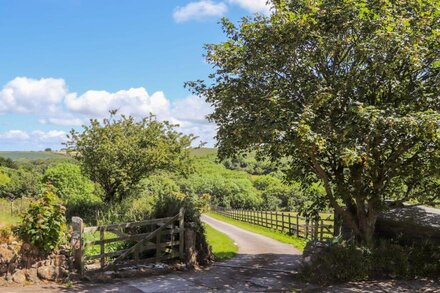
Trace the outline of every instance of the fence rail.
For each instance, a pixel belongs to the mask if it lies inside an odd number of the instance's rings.
[[[80,272],[81,276],[95,268],[102,270],[106,270],[115,268],[129,264],[135,264],[161,261],[178,257],[183,259],[184,255],[184,210],[182,209],[173,217],[154,219],[136,222],[124,223],[90,227],[84,227],[82,219],[77,217],[72,218],[72,226],[73,230],[72,239],[72,243],[75,248],[75,262]]]
[[[259,211],[236,209],[227,209],[216,207],[211,209],[217,213],[224,216],[237,220],[268,228],[299,237],[309,239],[314,239],[324,241],[333,237],[334,233],[334,221],[331,216],[314,220],[300,216],[296,213],[289,212],[267,211]]]

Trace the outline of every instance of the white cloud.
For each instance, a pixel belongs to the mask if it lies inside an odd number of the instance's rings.
[[[66,85],[63,79],[43,78],[38,80],[24,77],[17,77],[6,84],[0,92],[0,113],[12,112],[15,113],[25,113],[52,112],[58,111],[58,105],[63,99],[67,91]]]
[[[80,126],[84,124],[84,122],[82,119],[73,117],[48,117],[50,118],[41,119],[38,121],[42,124],[48,124],[64,126]]]
[[[267,4],[267,0],[228,0],[228,3],[239,5],[242,8],[252,13],[260,13],[269,14],[270,10],[270,6]]]
[[[215,3],[209,0],[202,0],[197,2],[191,2],[186,5],[182,7],[177,7],[174,12],[173,15],[174,20],[179,23],[187,21],[193,19],[199,20],[204,19],[208,17],[219,17],[225,14],[227,10],[227,6],[223,2]]]
[[[186,99],[179,100],[173,103],[172,108],[172,116],[178,120],[189,121],[199,123],[207,123],[206,116],[212,112],[212,107],[204,101],[204,100],[197,96],[192,95],[185,98]]]
[[[16,149],[35,149],[43,149],[47,147],[60,148],[62,143],[66,141],[66,132],[57,130],[43,131],[39,130],[27,132],[22,130],[11,130],[4,132],[0,133],[0,145],[5,146],[11,145]]]
[[[0,134],[0,139],[5,140],[26,140],[30,138],[29,134],[24,131],[20,130],[11,130],[1,133]]]
[[[82,114],[96,118],[101,118],[107,116],[109,111],[115,109],[119,110],[120,115],[121,114],[146,117],[151,113],[161,116],[166,115],[170,106],[170,104],[163,92],[155,92],[150,96],[144,87],[139,88],[132,88],[128,90],[123,90],[113,93],[105,91],[98,91],[90,90],[79,96],[75,93],[68,94],[65,99],[65,105],[69,111]]]
[[[172,101],[168,99],[162,91],[157,91],[150,95],[144,87],[125,89],[114,92],[90,90],[80,94],[73,92],[68,92],[66,82],[62,79],[47,78],[39,79],[33,79],[21,77],[8,82],[0,93],[0,114],[15,113],[26,113],[37,118],[40,124],[66,127],[76,127],[87,123],[90,118],[96,118],[100,119],[108,116],[110,110],[117,109],[119,114],[131,115],[137,118],[142,118],[147,116],[151,113],[157,116],[159,120],[167,120],[180,126],[179,131],[188,134],[199,136],[201,141],[208,142],[210,146],[214,144],[215,126],[207,122],[206,115],[212,112],[212,108],[202,99],[196,96],[189,96],[183,99]],[[25,131],[16,129],[0,133],[0,146],[4,144],[11,145],[33,145],[43,148],[47,146],[55,148],[61,147],[60,143],[65,140],[65,132],[57,130],[47,131]],[[13,125],[10,121],[7,125]]]

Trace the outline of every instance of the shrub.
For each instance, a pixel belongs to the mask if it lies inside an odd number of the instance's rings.
[[[358,247],[353,244],[344,243],[336,243],[319,251],[311,258],[311,262],[302,266],[302,275],[309,281],[322,284],[328,284],[342,282],[363,280],[369,278],[410,278],[421,277],[438,278],[440,275],[440,246],[429,241],[417,242],[409,245],[388,241],[380,241],[376,246],[371,249],[363,247]]]
[[[40,181],[41,175],[34,171],[21,168],[17,169],[12,169],[5,167],[0,167],[0,197],[8,198],[13,199],[24,197],[35,197],[40,193],[41,187]]]
[[[370,258],[370,253],[367,249],[358,247],[351,243],[334,244],[324,248],[322,252],[315,256],[311,264],[305,265],[302,268],[302,276],[309,281],[325,285],[336,283],[351,281],[358,281],[367,279],[369,275],[371,265]]]
[[[96,212],[102,204],[102,200],[99,194],[99,190],[94,183],[82,174],[80,166],[76,164],[68,163],[61,163],[48,168],[45,172],[43,178],[43,182],[53,186],[53,190],[62,200],[66,207],[66,215],[69,220],[73,216],[81,216],[87,223],[96,220]]]
[[[411,277],[440,277],[440,245],[434,243],[429,241],[423,241],[416,243],[409,246],[408,259],[410,267],[410,271],[409,273]]]
[[[371,271],[370,275],[373,277],[396,277],[403,278],[407,276],[409,272],[409,265],[407,251],[404,247],[397,244],[390,243],[385,241],[381,241],[378,246],[374,248],[372,256],[372,260],[374,265],[371,267]]]
[[[35,202],[31,204],[27,212],[23,216],[23,221],[17,228],[17,235],[23,240],[30,243],[44,252],[49,252],[56,248],[64,236],[66,227],[65,214],[65,209],[58,197],[52,191],[45,191]]]

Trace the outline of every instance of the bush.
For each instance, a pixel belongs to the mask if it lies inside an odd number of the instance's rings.
[[[308,281],[325,285],[350,281],[358,281],[367,279],[369,275],[371,265],[370,258],[370,253],[367,249],[358,247],[351,243],[340,243],[323,248],[322,252],[315,256],[311,264],[305,265],[302,268],[302,276]]]
[[[374,265],[371,267],[371,271],[370,275],[373,277],[390,277],[394,278],[396,277],[403,278],[408,276],[409,270],[409,265],[407,251],[404,247],[397,244],[381,241],[379,245],[373,249],[372,260]]]
[[[41,175],[34,171],[30,170],[26,170],[22,168],[16,169],[12,169],[5,167],[0,167],[0,197],[6,198],[13,199],[24,197],[35,197],[40,193],[41,189],[41,182],[40,184]]]
[[[94,183],[82,174],[80,166],[76,164],[68,163],[61,163],[48,168],[45,172],[43,178],[43,182],[53,186],[53,190],[62,200],[66,207],[66,215],[69,220],[73,216],[80,216],[87,222],[93,222],[96,218],[96,212],[102,204],[102,200],[99,194],[99,190]]]
[[[16,230],[18,235],[23,241],[28,242],[44,252],[49,252],[56,248],[65,235],[66,226],[65,215],[65,209],[58,197],[52,191],[45,191],[35,202],[31,204],[27,212],[23,216],[23,220]]]
[[[355,281],[378,278],[421,278],[425,277],[436,278],[440,277],[440,245],[427,241],[419,242],[409,245],[405,245],[389,241],[380,241],[376,246],[371,249],[356,246],[347,242],[337,243],[322,249],[311,257],[311,262],[303,265],[301,274],[309,281],[321,284],[328,284],[351,281]]]
[[[429,241],[420,241],[422,242],[415,243],[409,246],[407,254],[410,268],[409,275],[412,277],[419,277],[440,278],[440,245],[433,243]]]

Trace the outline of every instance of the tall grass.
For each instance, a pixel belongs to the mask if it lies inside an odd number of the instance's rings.
[[[25,198],[19,199],[12,201],[2,198],[0,198],[0,227],[5,226],[10,226],[19,223],[21,220],[21,215],[26,211],[29,206],[31,199]]]

